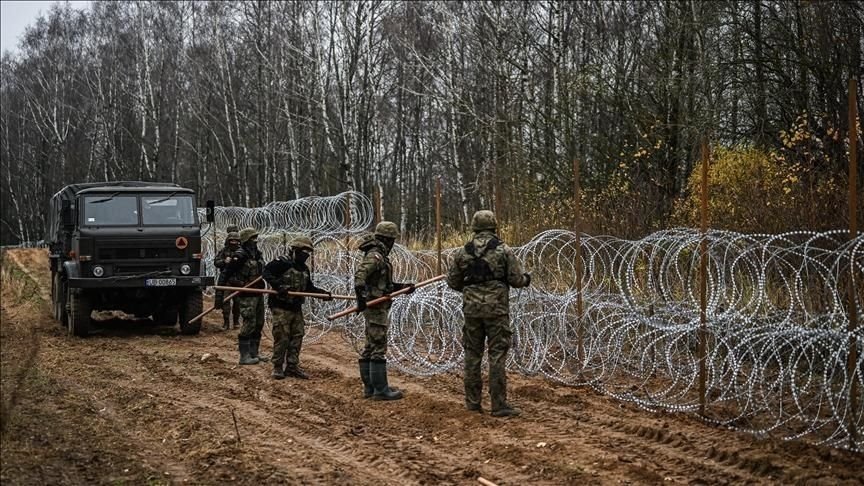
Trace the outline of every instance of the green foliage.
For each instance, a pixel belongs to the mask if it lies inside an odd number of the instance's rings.
[[[842,209],[845,203],[845,182],[827,169],[829,157],[822,149],[825,144],[814,132],[806,114],[798,118],[792,128],[779,134],[780,148],[767,150],[752,146],[722,147],[714,148],[708,172],[708,198],[709,224],[711,228],[726,229],[749,233],[775,233],[799,229],[819,230],[836,229],[843,226]],[[677,202],[673,220],[677,225],[698,226],[700,221],[701,167],[699,162],[688,179],[687,196]],[[837,131],[829,127],[825,137],[839,136]]]

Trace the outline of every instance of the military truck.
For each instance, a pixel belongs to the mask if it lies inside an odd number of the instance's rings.
[[[52,284],[53,315],[72,335],[85,336],[91,331],[91,311],[119,311],[139,317],[151,317],[158,325],[179,325],[182,334],[197,334],[200,330],[200,321],[189,325],[188,320],[202,312],[202,288],[213,284],[213,278],[201,275],[202,248],[201,234],[194,191],[174,184],[143,182],[76,183],[64,187],[51,198],[47,236]]]

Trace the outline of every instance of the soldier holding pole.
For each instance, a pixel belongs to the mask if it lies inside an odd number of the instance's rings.
[[[359,369],[364,388],[364,398],[371,398],[375,400],[397,400],[403,398],[403,392],[388,386],[387,365],[386,358],[390,300],[376,306],[367,308],[367,301],[402,290],[412,293],[415,287],[413,283],[393,283],[393,270],[389,258],[389,254],[399,234],[396,224],[389,221],[382,221],[376,227],[374,234],[362,240],[359,249],[364,252],[363,258],[354,275],[357,300],[357,309],[363,312],[366,323],[365,329],[366,343],[359,360]]]
[[[302,307],[306,297],[289,295],[289,292],[303,292],[323,294],[325,300],[332,300],[332,293],[315,286],[311,279],[310,271],[306,263],[313,253],[312,240],[307,236],[299,236],[290,243],[290,253],[271,261],[264,267],[263,274],[264,279],[278,293],[270,296],[268,300],[272,315],[274,350],[272,359],[274,368],[272,378],[279,380],[284,379],[286,375],[302,379],[309,379],[308,375],[299,368],[299,357],[305,332],[305,324]]]

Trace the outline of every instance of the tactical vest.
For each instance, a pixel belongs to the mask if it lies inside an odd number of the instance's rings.
[[[370,298],[375,298],[393,292],[392,267],[388,257],[383,254],[379,248],[374,247],[366,252],[366,257],[374,258],[377,262],[376,269],[367,279],[366,284],[369,290]]]
[[[230,282],[235,285],[247,285],[262,274],[263,267],[263,263],[260,252],[255,252],[255,254],[251,254],[246,250],[243,251],[249,256],[244,263],[234,272],[229,276]],[[263,288],[263,282],[253,287],[259,288]]]
[[[310,273],[307,267],[303,264],[299,269],[289,257],[280,257],[280,259],[291,265],[276,281],[270,284],[275,288],[287,287],[288,291],[303,292],[307,291],[311,277]],[[290,297],[280,294],[269,296],[270,301],[273,306],[286,308],[290,310],[300,310],[305,301],[305,297]]]
[[[494,251],[501,245],[501,241],[496,238],[492,238],[482,251],[478,251],[473,240],[467,243],[464,248],[466,253],[470,258],[464,273],[464,285],[476,285],[491,281],[500,281],[506,284],[507,280],[507,271],[506,256],[501,252]]]

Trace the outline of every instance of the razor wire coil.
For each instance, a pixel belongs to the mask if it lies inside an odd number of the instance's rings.
[[[717,230],[707,232],[706,379],[706,421],[755,434],[810,441],[860,452],[864,444],[851,430],[864,427],[864,235],[850,241],[845,231],[748,234]],[[565,230],[545,230],[514,251],[532,274],[532,287],[510,292],[513,341],[507,368],[574,386],[586,386],[647,409],[691,413],[699,410],[701,308],[699,278],[701,232],[677,227],[634,240],[580,234],[582,278],[577,283],[576,234]],[[314,197],[256,208],[217,208],[215,231],[218,248],[226,225],[253,226],[260,232],[259,247],[268,261],[286,252],[293,234],[305,233],[315,240],[313,271],[316,285],[340,293],[353,291],[353,275],[362,255],[355,249],[358,235],[372,226],[374,214],[370,200],[358,192],[328,197]],[[394,300],[390,310],[389,361],[405,373],[425,376],[460,370],[463,362],[461,295],[441,281]],[[308,343],[336,330],[358,351],[364,340],[363,317],[356,314],[331,322],[324,317],[342,309],[346,303],[313,301],[307,307]],[[410,251],[397,243],[390,254],[396,281],[419,281],[434,275],[435,252]],[[857,304],[859,327],[850,333],[848,307],[850,295]],[[212,275],[214,248],[208,240],[204,248],[208,274]],[[443,251],[445,269],[456,248]],[[577,315],[576,302],[580,294],[584,304],[582,316]],[[857,355],[849,373],[853,342]],[[344,212],[350,207],[350,227]]]

